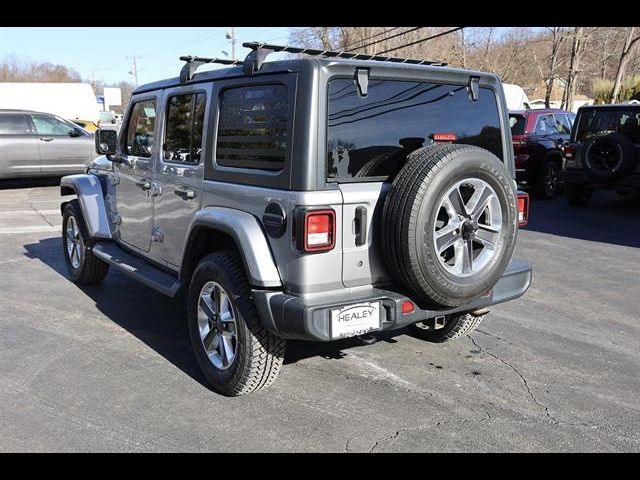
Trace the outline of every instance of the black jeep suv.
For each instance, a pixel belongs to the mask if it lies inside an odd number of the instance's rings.
[[[582,206],[587,204],[593,191],[597,188],[613,189],[621,195],[628,195],[640,190],[640,164],[637,159],[640,148],[640,105],[626,104],[615,104],[583,107],[579,109],[576,120],[573,126],[569,143],[564,148],[566,162],[562,176],[565,182],[565,194],[570,205]]]

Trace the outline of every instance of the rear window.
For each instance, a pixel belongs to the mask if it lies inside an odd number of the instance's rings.
[[[286,86],[280,84],[230,88],[224,91],[221,98],[216,153],[216,160],[218,165],[268,170],[281,170],[285,160],[288,137],[288,91]]]
[[[509,121],[512,135],[524,135],[525,129],[526,119],[524,115],[510,114],[509,117]]]
[[[336,79],[329,82],[328,123],[328,179],[366,179],[380,177],[393,177],[405,164],[407,155],[414,150],[431,143],[430,136],[436,133],[456,133],[457,139],[454,143],[477,145],[490,151],[502,159],[503,153],[499,117],[495,96],[492,90],[481,87],[478,102],[471,101],[466,86],[401,81],[373,80],[369,82],[368,96],[363,97],[358,94],[354,79]]]
[[[633,143],[640,143],[640,109],[616,108],[609,108],[597,109],[587,109],[582,111],[576,133],[576,141],[586,141],[594,134],[601,131],[613,131],[625,134]]]

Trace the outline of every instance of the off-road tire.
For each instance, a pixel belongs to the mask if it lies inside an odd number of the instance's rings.
[[[73,282],[80,285],[87,285],[100,283],[108,273],[109,265],[94,255],[92,251],[95,241],[90,237],[82,215],[78,200],[71,200],[65,207],[63,212],[62,227],[62,244],[65,261],[70,276]],[[81,264],[76,269],[72,264],[67,249],[67,225],[71,216],[73,216],[79,229],[82,245],[81,253],[79,262]]]
[[[409,325],[409,331],[414,337],[431,342],[437,343],[441,343],[456,339],[469,334],[475,330],[480,324],[485,316],[475,316],[469,313],[453,314],[447,318],[444,327],[436,330],[428,330],[420,328],[419,324]]]
[[[251,291],[242,260],[235,251],[223,251],[207,255],[200,261],[193,274],[188,293],[188,326],[195,356],[204,375],[215,391],[228,396],[240,396],[269,386],[275,381],[281,368],[285,352],[286,341],[268,331],[260,321],[251,295]],[[222,370],[215,367],[206,354],[198,328],[197,307],[202,287],[209,281],[214,281],[221,285],[228,294],[234,313],[238,335],[236,357],[228,369]]]
[[[396,281],[412,294],[422,307],[458,306],[479,297],[494,286],[509,264],[517,236],[517,207],[513,181],[505,166],[496,156],[484,149],[472,145],[440,144],[418,149],[410,154],[406,164],[396,177],[386,198],[382,214],[381,243],[387,268]],[[478,274],[462,281],[453,278],[440,266],[427,241],[429,233],[421,233],[437,214],[436,203],[450,185],[469,176],[488,181],[499,197],[503,217],[500,249],[487,267]]]
[[[565,196],[567,201],[571,206],[578,207],[582,207],[586,206],[591,198],[592,194],[592,189],[588,185],[583,183],[565,182],[564,188],[565,192]]]
[[[581,151],[581,162],[587,174],[595,181],[609,181],[617,179],[628,173],[634,166],[636,161],[634,144],[627,136],[622,133],[611,131],[602,131],[594,134],[586,141],[585,141]],[[619,160],[613,168],[605,169],[599,168],[594,158],[595,153],[597,153],[598,145],[604,142],[608,143],[616,149]]]

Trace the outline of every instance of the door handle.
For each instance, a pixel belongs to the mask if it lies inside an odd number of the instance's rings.
[[[138,181],[137,180],[135,184],[144,190],[150,190],[152,185],[150,181],[146,179],[142,179]]]
[[[366,244],[367,240],[367,209],[362,206],[358,206],[356,210],[354,221],[354,225],[355,241],[356,246],[361,246]]]
[[[49,137],[41,137],[40,140],[46,142],[50,142],[54,140],[53,138]]]
[[[176,188],[174,191],[175,194],[181,198],[185,200],[190,200],[195,198],[196,196],[196,192],[189,188],[183,187],[181,188]]]

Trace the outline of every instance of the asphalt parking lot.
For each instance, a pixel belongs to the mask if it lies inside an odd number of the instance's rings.
[[[640,451],[640,201],[598,191],[588,209],[570,209],[563,198],[533,202],[530,226],[520,233],[516,253],[534,267],[534,283],[524,298],[496,307],[472,336],[444,345],[428,344],[401,331],[383,335],[375,345],[361,346],[355,340],[332,344],[290,342],[281,376],[271,388],[242,398],[224,398],[207,389],[191,351],[182,306],[113,270],[100,286],[80,288],[68,281],[60,242],[59,190],[53,182],[2,182],[0,190],[0,451],[321,451],[344,452],[453,451]]]

